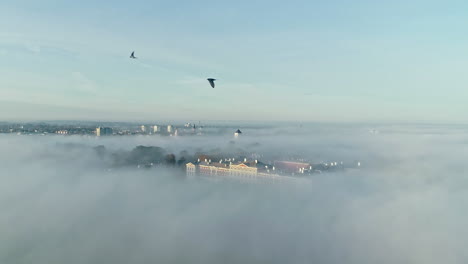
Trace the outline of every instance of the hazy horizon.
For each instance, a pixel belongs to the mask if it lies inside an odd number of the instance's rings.
[[[30,124],[38,123],[55,124],[53,123],[74,124],[119,124],[142,125],[175,125],[182,126],[188,123],[197,125],[201,124],[205,126],[242,127],[244,126],[260,128],[264,126],[278,127],[285,126],[316,126],[320,125],[329,126],[338,125],[349,126],[369,126],[369,128],[374,128],[378,126],[400,125],[405,126],[468,126],[468,122],[459,122],[441,121],[437,122],[419,121],[362,121],[307,121],[285,120],[224,120],[186,119],[104,119],[97,119],[93,118],[87,119],[16,119],[0,119],[0,123],[32,123]]]

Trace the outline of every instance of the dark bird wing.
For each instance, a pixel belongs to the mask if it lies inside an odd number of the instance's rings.
[[[215,82],[214,84],[215,79],[208,79],[209,82],[212,88],[215,88]]]
[[[130,58],[135,58],[134,53],[134,51],[133,51],[130,56]]]

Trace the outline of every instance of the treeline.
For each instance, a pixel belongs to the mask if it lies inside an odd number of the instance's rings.
[[[176,167],[180,167],[184,168],[185,164],[189,162],[194,162],[198,160],[210,159],[216,161],[228,157],[246,157],[247,153],[240,149],[223,150],[219,148],[206,151],[198,150],[191,154],[184,150],[177,154],[171,153],[163,148],[155,146],[138,146],[129,151],[126,150],[110,151],[105,146],[101,145],[93,148],[94,150],[101,159],[110,162],[111,166],[115,167],[136,166],[152,167],[157,166]]]
[[[102,159],[110,160],[112,167],[137,166],[142,166],[146,167],[161,166],[173,167],[185,165],[186,157],[180,157],[177,161],[176,155],[168,152],[164,149],[160,147],[152,146],[138,146],[130,151],[121,150],[113,152],[108,151],[104,146],[101,145],[93,148],[98,156]]]

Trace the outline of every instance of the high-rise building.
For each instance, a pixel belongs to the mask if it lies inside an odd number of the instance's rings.
[[[159,131],[159,127],[156,125],[154,125],[153,128],[153,133],[158,133]]]
[[[172,133],[173,131],[173,126],[172,125],[168,125],[167,127],[167,131],[168,133]]]
[[[96,130],[96,136],[108,136],[113,134],[113,132],[112,128],[106,127],[97,127]]]
[[[142,133],[146,133],[146,126],[145,125],[141,125],[140,128],[140,129]]]

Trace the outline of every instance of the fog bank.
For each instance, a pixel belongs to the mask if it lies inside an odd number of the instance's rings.
[[[0,135],[0,263],[261,263],[467,263],[468,256],[464,247],[468,242],[465,224],[468,220],[465,208],[468,201],[468,187],[466,158],[468,154],[468,128],[461,126],[326,126],[321,127],[245,129],[242,137],[233,143],[230,131],[218,136],[180,137],[113,137],[98,139],[89,137],[31,136]],[[100,144],[111,150],[130,150],[138,145],[162,147],[177,155],[184,150],[191,153],[215,150],[227,153],[237,148],[261,154],[265,159],[273,159],[277,156],[301,156],[311,161],[361,161],[364,166],[359,170],[314,175],[306,184],[247,184],[234,181],[215,182],[202,179],[189,180],[179,177],[174,169],[166,168],[140,170],[130,167],[109,170],[108,163],[102,161],[92,148]],[[378,133],[370,133],[368,129],[377,129]]]

